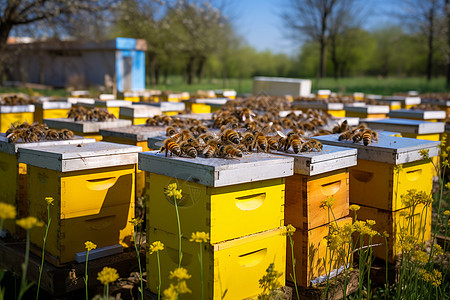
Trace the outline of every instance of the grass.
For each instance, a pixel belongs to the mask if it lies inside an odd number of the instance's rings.
[[[329,89],[335,92],[350,94],[354,92],[360,92],[373,94],[390,95],[397,92],[406,92],[414,89],[420,93],[437,92],[446,92],[450,91],[446,86],[445,77],[434,78],[429,82],[424,78],[419,77],[405,78],[399,78],[355,77],[353,78],[343,78],[336,80],[329,78],[320,79],[316,78],[311,78],[312,82],[312,92],[316,92],[319,89]],[[191,86],[184,82],[182,76],[169,76],[167,80],[166,84],[152,85],[147,81],[147,89],[152,89],[177,92],[188,91],[186,92],[194,93],[199,90],[234,89],[240,94],[246,94],[251,93],[253,84],[251,78],[238,79],[234,78],[225,80],[216,78],[205,78],[202,83],[195,82]],[[53,96],[68,96],[68,91],[61,89],[39,89],[8,87],[0,87],[0,93],[14,93],[21,92],[34,95]],[[99,94],[99,91],[89,90],[95,95]]]

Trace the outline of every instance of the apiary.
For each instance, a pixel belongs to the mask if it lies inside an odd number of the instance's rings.
[[[42,123],[43,119],[58,118],[65,118],[68,112],[72,106],[72,104],[68,102],[56,101],[45,101],[47,102],[36,103],[35,106],[34,118],[34,122],[38,122]]]
[[[370,144],[366,146],[361,143],[354,143],[351,141],[338,141],[339,134],[314,137],[324,144],[354,148],[358,150],[358,165],[350,169],[350,203],[372,207],[390,211],[394,211],[405,208],[401,202],[401,195],[405,194],[407,190],[414,189],[430,193],[432,188],[433,172],[432,162],[429,160],[424,160],[419,151],[424,150],[428,150],[430,158],[439,155],[439,142],[433,141],[387,136],[379,136],[379,141]]]
[[[427,121],[435,122],[446,119],[446,112],[444,111],[433,111],[417,110],[402,109],[398,110],[390,111],[389,116],[389,117],[394,118],[398,118],[409,119]]]
[[[99,108],[103,108],[107,109],[108,112],[113,114],[116,118],[120,118],[120,108],[123,107],[129,107],[133,104],[129,101],[121,100],[107,100],[109,101],[96,100],[94,104],[90,104],[86,105],[86,107],[91,108],[97,107]]]
[[[328,113],[334,117],[344,117],[346,116],[344,108],[344,104],[340,103],[329,103],[322,101],[295,101],[292,103],[292,107],[296,109],[301,109],[305,111],[309,109],[315,109],[323,111],[327,113]]]
[[[389,112],[389,106],[385,105],[367,105],[363,107],[347,106],[348,105],[344,106],[345,110],[345,116],[347,117],[372,118],[385,118],[386,116]]]
[[[185,103],[183,102],[173,102],[161,101],[163,102],[155,103],[150,103],[147,105],[158,108],[162,111],[163,114],[170,116],[176,115],[179,113],[183,112],[185,109]]]
[[[58,118],[54,119],[44,119],[44,123],[46,123],[49,127],[59,129],[66,128],[73,131],[77,135],[83,136],[85,137],[94,138],[98,141],[102,140],[102,136],[99,134],[100,129],[115,128],[129,126],[131,125],[131,121],[128,120],[116,119],[99,122],[95,121],[75,121],[74,119],[64,118]]]
[[[8,143],[8,140],[4,134],[0,134],[0,178],[3,178],[0,182],[0,201],[13,205],[17,208],[18,218],[24,217],[28,215],[27,195],[27,180],[26,176],[27,172],[27,165],[18,162],[18,148],[36,148],[55,145],[92,143],[96,141],[92,139],[75,138],[70,140],[50,141],[45,141],[33,143],[15,142],[17,143]],[[12,234],[16,234],[16,227],[14,223],[6,221],[3,228],[7,229]]]
[[[165,126],[155,126],[151,127],[140,125],[135,125],[133,126],[116,128],[112,129],[101,129],[100,133],[103,137],[103,142],[109,142],[129,145],[133,145],[141,147],[143,151],[147,151],[151,150],[147,145],[148,138],[165,134]],[[141,197],[145,195],[145,172],[138,169],[136,169],[136,196]]]
[[[286,178],[285,197],[285,225],[291,224],[299,229],[306,230],[315,228],[330,222],[328,210],[321,208],[321,202],[329,197],[334,197],[335,201],[332,209],[336,218],[340,218],[348,216],[349,198],[349,173],[348,168],[355,166],[357,162],[357,150],[327,145],[325,145],[322,151],[318,152],[314,151],[295,154],[296,153],[274,152],[272,154],[278,154],[294,158],[294,175]]]
[[[15,106],[0,105],[0,132],[6,132],[10,127],[12,123],[22,123],[26,121],[30,124],[34,122],[34,117],[35,105],[13,105]]]
[[[297,285],[304,287],[308,287],[311,285],[311,281],[320,276],[326,275],[331,270],[337,269],[346,264],[336,253],[332,258],[329,248],[327,250],[327,242],[325,238],[330,233],[330,228],[328,224],[308,230],[296,230],[292,236],[294,243],[294,256],[296,259],[296,266],[295,270],[297,279]],[[286,273],[291,275],[293,271],[292,262],[292,256],[290,247],[288,244],[286,251],[287,251],[286,260]],[[353,220],[349,217],[346,217],[336,220],[337,226],[341,227],[345,224],[351,224]],[[288,281],[292,281],[291,277],[287,277]],[[326,261],[326,267],[325,269],[324,261]]]
[[[130,120],[132,121],[132,125],[140,125],[145,124],[147,119],[156,115],[160,115],[162,112],[160,108],[148,105],[132,105],[134,106],[126,107],[121,107],[120,109],[119,116],[120,114],[120,119]]]
[[[258,281],[266,274],[266,270],[273,262],[275,270],[283,274],[277,279],[280,286],[285,285],[286,243],[286,237],[283,233],[283,227],[215,244],[203,243],[203,261],[204,299],[253,299],[262,292]],[[178,267],[178,235],[153,228],[147,231],[148,237],[147,242],[160,241],[164,244],[164,250],[160,252],[161,274],[162,282],[161,291],[169,287],[169,271]],[[193,293],[183,294],[183,299],[189,299],[196,300],[201,299],[200,268],[198,257],[199,247],[198,243],[189,242],[187,237],[182,239],[181,249],[183,253],[182,266],[187,269],[192,277],[186,282]],[[158,268],[156,255],[146,255],[147,263],[147,274],[152,274],[147,281],[147,286],[153,293],[157,293],[158,279]]]
[[[408,109],[418,105],[421,103],[421,98],[417,96],[387,96],[389,97],[385,97],[380,101],[389,102],[395,102],[393,101],[399,102],[401,103],[401,107],[405,109]]]
[[[406,119],[391,118],[387,119],[383,119],[367,120],[363,121],[368,125],[369,128],[376,130],[380,129],[383,130],[400,132],[404,137],[436,141],[440,141],[440,135],[444,132],[445,124],[441,122],[433,122],[414,120]]]
[[[211,243],[216,243],[279,227],[283,225],[284,214],[285,184],[284,178],[293,174],[293,158],[278,156],[262,153],[257,153],[238,159],[170,157],[165,157],[164,153],[152,152],[139,153],[139,168],[144,171],[149,172],[148,181],[148,189],[149,201],[146,205],[150,227],[159,229],[172,233],[178,233],[174,200],[166,197],[163,189],[172,183],[177,183],[182,190],[183,196],[178,205],[180,212],[181,228],[183,236],[190,236],[191,232],[200,231],[210,233]]]
[[[133,234],[133,225],[128,222],[134,217],[135,181],[135,175],[138,152],[142,151],[141,147],[102,142],[52,146],[34,148],[19,148],[19,161],[28,165],[27,176],[28,186],[29,214],[42,220],[46,220],[47,204],[44,197],[54,197],[54,204],[50,211],[54,226],[50,226],[46,247],[46,259],[56,265],[67,263],[75,260],[76,253],[85,251],[84,242],[88,240],[94,242],[100,248],[120,244],[128,247]],[[38,247],[42,247],[43,227],[32,232],[31,242]]]

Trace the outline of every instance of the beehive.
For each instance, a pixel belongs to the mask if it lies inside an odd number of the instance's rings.
[[[338,141],[339,134],[332,135],[315,137],[323,143],[331,145],[354,148],[358,149],[358,162],[357,166],[350,169],[350,203],[354,203],[371,207],[392,211],[398,210],[404,208],[400,196],[410,189],[422,190],[431,194],[433,176],[432,169],[432,163],[428,160],[424,160],[419,152],[421,150],[428,150],[430,158],[439,155],[439,142],[406,138],[387,136],[383,136],[379,138],[379,142],[375,142],[365,147],[362,143],[354,143],[351,141]]]
[[[172,102],[176,103],[177,102],[181,102],[181,101],[183,97],[180,93],[173,93],[169,94],[163,94],[161,97],[162,101],[165,102]]]
[[[133,104],[129,101],[121,100],[108,100],[106,101],[96,100],[94,104],[87,105],[87,107],[91,108],[91,109],[95,107],[100,108],[107,109],[108,112],[114,114],[115,117],[118,118],[120,117],[120,108],[123,107],[129,107]]]
[[[431,236],[431,206],[426,207],[422,204],[413,209],[411,208],[406,208],[395,211],[391,211],[383,210],[371,207],[363,206],[357,212],[357,216],[359,220],[375,220],[376,224],[372,228],[380,233],[385,232],[389,234],[388,243],[388,262],[394,262],[398,255],[402,253],[400,239],[401,241],[400,228],[414,228],[414,234],[418,239],[419,243],[430,240]],[[372,240],[372,244],[381,244],[373,248],[373,255],[384,260],[386,259],[386,251],[385,240],[383,236],[374,236]],[[368,245],[368,240],[366,236],[365,244]],[[414,226],[411,225],[411,220],[414,220]],[[413,231],[407,231],[411,234]]]
[[[148,105],[158,108],[162,111],[163,114],[171,116],[176,115],[179,113],[182,113],[185,109],[185,103],[183,102],[173,102],[161,101],[163,102],[155,103],[149,103]]]
[[[381,129],[382,130],[399,132],[405,137],[428,140],[436,141],[440,141],[440,136],[444,131],[445,124],[441,122],[431,122],[415,120],[401,119],[393,118],[388,119],[383,119],[369,120],[365,121],[368,127],[375,130]]]
[[[43,119],[52,118],[63,118],[67,117],[68,112],[72,106],[72,104],[68,102],[58,101],[48,101],[44,102],[35,104],[34,121],[42,123]]]
[[[188,106],[190,105],[193,113],[197,113],[194,110],[195,105],[201,105],[202,107],[206,106],[209,107],[209,112],[214,112],[219,110],[226,102],[230,101],[230,99],[226,98],[202,98],[200,99],[192,99],[187,102],[186,102]],[[207,111],[203,111],[201,112],[205,112]]]
[[[3,132],[0,136],[0,179],[0,201],[13,205],[17,208],[18,219],[27,216],[28,212],[27,197],[27,165],[18,162],[18,148],[36,148],[54,145],[89,143],[96,141],[92,139],[86,139],[76,138],[72,140],[52,141],[46,141],[35,143],[24,143],[20,142],[12,144],[7,142],[8,141]],[[5,222],[4,227],[6,229],[12,234],[17,234],[15,223],[13,222]]]
[[[401,107],[405,109],[408,109],[415,106],[419,105],[421,102],[421,98],[416,96],[388,96],[379,101],[390,102],[399,102],[401,103]]]
[[[364,101],[364,97],[365,97],[364,93],[358,92],[354,92],[353,95],[353,99],[356,101]]]
[[[42,220],[46,220],[47,211],[45,197],[54,197],[55,205],[51,207],[52,223],[50,227],[46,247],[47,253],[46,257],[51,263],[58,265],[73,261],[77,252],[85,251],[84,242],[89,240],[97,244],[99,248],[119,244],[128,246],[132,237],[133,226],[129,222],[134,215],[135,181],[135,172],[137,160],[137,152],[142,151],[140,147],[101,142],[78,145],[69,145],[51,146],[27,149],[19,148],[19,161],[28,165],[29,214]],[[42,247],[43,228],[32,233],[31,242],[38,247]]]
[[[327,224],[308,230],[297,229],[295,233],[292,236],[294,243],[294,257],[296,260],[296,266],[295,270],[298,286],[307,287],[311,285],[311,281],[322,275],[326,275],[330,270],[337,269],[346,263],[339,259],[336,253],[332,258],[331,252],[327,247],[327,242],[324,238],[329,234],[329,225]],[[287,244],[286,253],[286,274],[292,274],[293,270],[291,248],[288,240]],[[338,227],[340,227],[347,223],[351,223],[352,219],[350,217],[346,217],[337,220]],[[291,276],[287,276],[289,281],[292,281]],[[326,269],[323,261],[327,262]]]
[[[26,121],[30,124],[34,122],[34,113],[35,109],[34,105],[24,105],[8,106],[0,105],[0,132],[6,132],[7,129],[9,129],[12,123],[22,123]]]
[[[123,127],[131,125],[131,121],[127,120],[116,119],[99,122],[93,121],[74,121],[73,119],[63,118],[59,118],[55,119],[44,119],[44,123],[46,123],[50,128],[61,129],[66,128],[73,131],[77,135],[83,136],[89,138],[94,138],[98,141],[102,141],[102,137],[99,132],[100,129],[105,129]]]
[[[385,105],[368,105],[361,107],[349,106],[345,105],[347,106],[344,106],[345,110],[345,116],[347,117],[372,118],[385,118],[387,114],[388,112],[389,114],[389,106]]]
[[[215,90],[214,92],[217,97],[230,98],[228,99],[234,100],[236,98],[237,94],[238,93],[234,90]]]
[[[450,101],[448,100],[441,100],[429,98],[424,98],[423,100],[422,98],[422,103],[429,103],[429,104],[438,106],[440,110],[441,110],[445,111],[448,116],[450,113]]]
[[[135,102],[139,102],[140,100],[140,94],[136,92],[125,92],[124,95],[124,100],[126,101]]]
[[[274,154],[286,155],[294,158],[294,175],[286,178],[285,197],[285,225],[291,224],[297,228],[306,230],[315,228],[330,222],[330,215],[327,209],[320,208],[321,202],[329,197],[334,197],[335,201],[332,208],[335,218],[340,218],[348,216],[349,210],[349,177],[348,168],[356,165],[357,161],[357,149],[352,149],[325,145],[322,152],[299,153],[299,154],[279,152],[274,152]]]
[[[404,109],[400,109],[398,110],[394,110],[389,112],[389,117],[394,118],[407,119],[418,120],[434,122],[445,120],[446,116],[446,112],[438,110],[439,111],[434,111],[414,110]]]
[[[153,106],[141,104],[142,105],[134,105],[130,107],[121,107],[120,109],[119,116],[120,114],[120,119],[130,120],[132,121],[132,125],[140,125],[145,124],[147,119],[156,115],[160,115],[162,113],[161,109],[158,108]]]
[[[154,126],[150,127],[141,125],[137,125],[135,126],[123,127],[119,128],[109,129],[104,129],[100,130],[100,133],[103,137],[103,141],[108,142],[131,145],[142,147],[143,151],[147,151],[151,150],[147,145],[147,138],[157,135],[165,134],[165,127],[161,126]],[[136,169],[136,196],[139,197],[145,196],[145,172],[138,169]]]
[[[322,102],[316,101],[295,101],[292,103],[292,107],[296,109],[301,109],[306,111],[308,109],[315,109],[323,111],[335,117],[344,117],[346,116],[344,108],[344,105],[341,103],[328,103],[321,101]]]
[[[286,244],[286,236],[282,234],[282,228],[276,228],[265,232],[211,245],[203,245],[203,265],[204,293],[205,299],[244,299],[256,296],[262,292],[258,282],[266,273],[266,269],[274,262],[274,269],[283,275],[278,279],[279,285],[284,285],[285,279],[285,270],[286,258],[285,254]],[[178,235],[152,228],[147,231],[148,237],[146,242],[161,241],[164,245],[164,250],[160,252],[161,272],[162,284],[161,289],[163,290],[169,287],[169,272],[178,267]],[[187,269],[192,278],[187,280],[187,285],[193,293],[183,294],[183,299],[189,299],[196,300],[201,299],[200,265],[198,259],[199,245],[193,242],[189,242],[187,238],[183,238],[182,243],[183,258],[181,266]],[[147,281],[147,285],[153,293],[157,293],[158,273],[156,254],[147,255],[147,274],[151,274]]]
[[[216,243],[283,226],[284,212],[284,177],[293,175],[293,159],[291,158],[260,153],[250,155],[238,160],[234,159],[170,157],[164,157],[164,153],[152,152],[139,153],[139,168],[150,173],[148,179],[148,188],[149,201],[146,206],[149,220],[149,226],[172,233],[178,233],[176,214],[173,199],[165,197],[164,188],[173,183],[177,183],[183,192],[183,198],[178,202],[182,234],[188,236],[195,231],[202,231],[210,233],[211,243]]]

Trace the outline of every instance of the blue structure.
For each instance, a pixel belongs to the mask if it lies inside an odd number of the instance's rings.
[[[17,58],[9,64],[8,72],[9,80],[36,83],[59,87],[73,86],[77,88],[85,88],[91,86],[105,86],[115,88],[118,92],[137,91],[145,90],[145,54],[147,47],[145,40],[121,37],[117,39],[100,42],[58,41],[50,41],[8,45],[8,49],[17,53]]]

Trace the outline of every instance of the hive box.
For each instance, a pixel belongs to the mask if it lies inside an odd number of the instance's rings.
[[[34,122],[34,113],[35,109],[34,105],[20,105],[12,106],[0,105],[0,132],[6,132],[10,127],[12,123],[22,123],[26,121],[30,124]]]
[[[72,108],[72,104],[68,102],[56,101],[45,101],[47,102],[37,103],[35,105],[34,121],[42,123],[43,119],[54,118],[63,118],[67,117],[67,113]]]
[[[192,112],[195,113],[202,113],[213,112],[218,110],[226,103],[231,100],[228,98],[202,98],[200,99],[192,99],[186,102],[186,106],[191,107]],[[207,110],[205,106],[209,108]]]
[[[438,141],[440,140],[440,134],[444,133],[445,124],[441,122],[431,122],[415,120],[391,118],[389,119],[365,120],[362,122],[366,123],[369,128],[376,130],[380,129],[388,131],[400,132],[402,136],[406,137],[429,140]]]
[[[174,199],[165,196],[164,190],[170,183],[177,183],[178,187],[182,189],[182,199],[177,201],[179,209],[182,235],[188,237],[192,232],[201,231],[210,233],[211,243],[216,243],[279,227],[284,224],[284,178],[293,174],[293,158],[260,153],[250,155],[240,159],[200,158],[195,159],[183,157],[165,157],[163,153],[152,151],[139,153],[139,168],[150,173],[148,178],[149,190],[149,201],[146,207],[149,220],[149,226],[171,233],[178,233],[177,221]]]
[[[361,143],[354,143],[351,141],[338,141],[339,134],[324,136],[319,136],[315,138],[325,144],[353,148],[358,149],[358,165],[350,170],[350,203],[354,203],[362,205],[391,211],[395,211],[405,207],[401,202],[401,195],[405,194],[409,189],[423,190],[427,193],[431,193],[433,176],[432,172],[433,168],[430,160],[424,160],[419,151],[428,149],[430,158],[439,155],[439,142],[398,137],[388,136],[379,136],[379,141],[366,146]]]
[[[120,108],[123,107],[129,107],[133,105],[130,101],[122,100],[110,100],[104,101],[100,100],[96,100],[93,104],[88,104],[84,106],[91,108],[103,108],[107,109],[108,112],[114,114],[115,117],[118,118],[120,117]]]
[[[345,115],[347,117],[371,118],[384,118],[387,116],[385,115],[389,113],[389,106],[379,105],[367,105],[363,107],[347,106],[347,104],[344,108],[346,112]]]
[[[183,102],[171,102],[163,101],[158,103],[139,104],[142,105],[147,105],[158,108],[166,115],[172,116],[184,111],[185,109],[185,103]]]
[[[121,107],[120,109],[119,116],[120,114],[120,119],[131,120],[133,125],[140,125],[145,124],[147,119],[156,115],[160,115],[162,112],[160,108],[155,107],[147,105],[134,105],[130,107]]]
[[[91,121],[74,121],[74,119],[62,118],[58,118],[56,119],[44,119],[44,123],[46,123],[50,128],[61,129],[66,128],[73,131],[76,134],[81,136],[94,138],[98,141],[102,140],[102,137],[99,132],[100,129],[116,128],[120,127],[131,126],[131,121],[127,120],[115,119],[101,122]]]
[[[84,242],[88,240],[94,242],[100,248],[117,244],[129,246],[133,235],[133,226],[128,222],[134,217],[135,179],[135,172],[137,160],[137,153],[142,150],[140,147],[102,142],[75,145],[63,145],[34,148],[19,148],[19,162],[28,164],[29,208],[29,214],[43,220],[47,220],[47,205],[44,197],[53,197],[55,205],[50,208],[52,222],[49,231],[46,247],[46,257],[51,263],[58,265],[73,261],[77,252],[85,251]],[[43,228],[32,232],[31,242],[38,247],[42,247]]]
[[[297,96],[309,96],[311,92],[312,81],[308,79],[284,78],[278,77],[253,77],[253,95],[263,94],[267,95],[278,96],[290,95],[294,97]]]
[[[384,97],[381,101],[390,102],[396,101],[401,103],[402,108],[408,109],[414,106],[416,106],[420,104],[421,102],[421,98],[416,96],[386,96],[388,97]]]
[[[345,117],[344,104],[340,103],[327,103],[323,101],[295,101],[292,103],[292,107],[296,109],[301,109],[305,111],[308,109],[315,109],[323,111],[330,114],[335,117]]]
[[[404,109],[400,109],[398,110],[394,110],[389,112],[389,117],[396,118],[400,118],[417,120],[430,121],[435,122],[439,120],[444,120],[446,117],[446,112],[444,111],[434,111],[414,110]]]
[[[297,228],[305,230],[312,229],[331,222],[328,209],[321,208],[321,202],[329,197],[334,197],[335,201],[332,208],[335,218],[340,218],[348,216],[349,210],[349,177],[348,168],[356,165],[357,161],[357,150],[327,145],[324,145],[323,151],[297,154],[281,152],[274,152],[274,154],[278,154],[294,158],[294,175],[286,178],[285,199],[285,225],[291,224]]]

